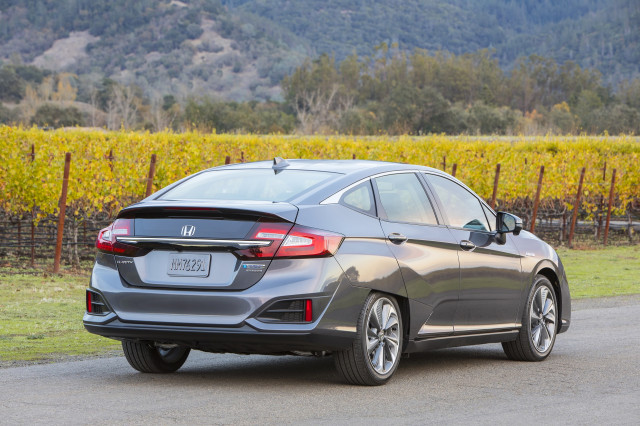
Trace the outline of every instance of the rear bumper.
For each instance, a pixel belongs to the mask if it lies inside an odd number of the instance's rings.
[[[231,329],[227,328],[188,326],[175,326],[155,324],[131,324],[115,319],[107,324],[97,324],[85,321],[84,326],[89,332],[110,338],[121,340],[126,339],[176,344],[210,352],[253,353],[261,353],[265,354],[295,351],[329,351],[345,349],[352,344],[354,337],[353,333],[327,330],[315,330],[307,332],[283,332],[259,331],[247,325]]]
[[[127,339],[177,344],[212,352],[253,353],[277,353],[295,351],[331,351],[348,348],[355,338],[357,321],[364,302],[370,290],[352,286],[335,259],[329,258],[275,261],[259,282],[248,289],[237,291],[228,291],[156,288],[132,286],[122,279],[113,265],[98,262],[94,267],[90,289],[99,294],[108,307],[108,313],[101,315],[85,313],[83,320],[85,328],[91,333],[120,340]],[[308,323],[291,323],[258,319],[263,311],[276,300],[313,299],[313,320]]]

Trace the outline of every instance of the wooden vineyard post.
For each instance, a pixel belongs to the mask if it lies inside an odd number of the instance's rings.
[[[446,172],[446,155],[443,155],[443,159],[442,163],[443,171]]]
[[[456,175],[457,167],[457,163],[454,163],[452,167],[452,176],[455,177]]]
[[[599,202],[598,215],[597,220],[598,222],[596,230],[596,240],[600,239],[602,224],[603,226],[604,204],[604,198],[602,194],[599,197]],[[603,184],[606,184],[606,177],[607,163],[605,159],[603,169],[603,174],[602,178]]]
[[[31,235],[30,260],[30,264],[31,268],[35,268],[35,222],[34,224],[35,218],[35,202],[32,208],[31,213]],[[35,147],[33,143],[31,146],[30,162],[33,163],[35,159]]]
[[[61,195],[59,203],[59,218],[57,228],[57,236],[54,259],[54,273],[58,273],[60,269],[60,262],[65,219],[69,175],[70,169],[71,155],[68,151],[65,156],[65,162]]]
[[[356,155],[354,152],[352,155],[352,159],[355,160],[356,159]]]
[[[499,162],[496,167],[495,177],[494,181],[493,192],[490,206],[491,206],[492,209],[495,209],[495,205],[496,201],[498,184],[499,181],[500,169],[501,166]]]
[[[534,234],[536,220],[540,197],[543,178],[544,172],[544,166],[541,166],[540,169],[538,182],[536,192],[533,210],[531,222],[530,232]]]
[[[606,219],[604,234],[604,239],[603,243],[606,247],[608,240],[608,234],[609,230],[611,213],[612,209],[614,194],[614,190],[616,173],[616,169],[614,168],[612,173],[611,184],[609,194],[609,198],[608,209]]]
[[[145,198],[150,196],[152,192],[153,183],[153,179],[155,174],[156,160],[156,154],[152,154],[151,157],[149,170],[147,180],[147,184],[146,189]]]
[[[223,164],[228,165],[230,164],[230,160],[231,160],[229,155],[228,154],[225,158],[225,163]]]
[[[575,202],[572,219],[569,233],[568,242],[569,247],[572,247],[572,242],[573,238],[578,214],[580,206],[583,182],[585,173],[585,169],[583,166],[581,173]]]

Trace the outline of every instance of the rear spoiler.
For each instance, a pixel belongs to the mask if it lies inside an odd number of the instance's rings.
[[[129,218],[134,217],[140,214],[155,214],[170,215],[174,212],[178,215],[183,215],[186,213],[192,212],[200,216],[207,216],[207,212],[211,212],[211,216],[228,215],[249,215],[280,219],[289,222],[294,223],[298,213],[298,209],[295,205],[284,202],[241,201],[209,200],[203,201],[197,200],[150,200],[134,204],[123,209],[119,213],[117,218]]]

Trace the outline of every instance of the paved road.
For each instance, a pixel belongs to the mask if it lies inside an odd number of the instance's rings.
[[[498,344],[437,351],[403,359],[393,381],[384,387],[368,388],[343,385],[334,370],[332,359],[225,355],[194,353],[178,373],[164,376],[138,374],[130,369],[123,357],[117,357],[0,369],[0,424],[63,423],[132,423],[261,424],[265,423],[358,424],[419,424],[444,421],[448,423],[585,424],[640,424],[640,296],[578,303],[574,312],[574,322],[569,332],[559,336],[553,354],[545,363],[519,363],[506,360]]]

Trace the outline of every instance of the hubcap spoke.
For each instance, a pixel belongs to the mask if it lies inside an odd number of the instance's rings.
[[[372,353],[379,344],[379,342],[377,338],[373,339],[369,339],[367,345],[367,353],[370,354]]]
[[[383,345],[379,344],[374,355],[373,364],[376,369],[376,370],[380,371],[383,369],[384,363]]]
[[[386,331],[390,330],[393,327],[398,324],[397,316],[393,315],[387,320],[383,328]]]
[[[532,337],[534,345],[539,348],[540,344],[541,332],[542,327],[539,325],[533,330],[532,335]]]

